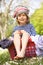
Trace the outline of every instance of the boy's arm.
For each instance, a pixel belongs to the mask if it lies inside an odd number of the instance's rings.
[[[33,25],[31,25],[31,35],[35,36],[36,34],[35,27],[34,29]]]

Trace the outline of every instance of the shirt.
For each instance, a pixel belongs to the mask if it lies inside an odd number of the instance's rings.
[[[30,24],[30,23],[25,25],[19,26],[14,27],[13,32],[15,32],[17,30],[24,30],[30,34],[31,35],[35,36],[36,34],[36,32],[32,24]],[[12,35],[13,37],[13,34]]]

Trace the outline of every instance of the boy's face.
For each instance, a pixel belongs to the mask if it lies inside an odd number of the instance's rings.
[[[20,25],[22,25],[26,24],[27,20],[27,17],[25,13],[22,13],[18,15],[17,20],[19,21]]]

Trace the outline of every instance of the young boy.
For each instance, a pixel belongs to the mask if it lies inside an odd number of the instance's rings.
[[[16,6],[14,13],[14,17],[16,17],[16,21],[18,24],[19,25],[15,27],[13,31],[13,35],[14,39],[13,42],[14,40],[14,44],[17,54],[14,58],[14,59],[23,58],[25,54],[25,51],[29,37],[32,35],[34,35],[32,36],[36,35],[35,29],[34,28],[32,24],[30,24],[29,17],[28,16],[29,12],[28,8],[27,8],[23,6],[18,6],[17,8]],[[20,50],[20,44],[22,46],[22,48]],[[21,43],[20,41],[21,39]],[[22,45],[21,44],[22,43]]]

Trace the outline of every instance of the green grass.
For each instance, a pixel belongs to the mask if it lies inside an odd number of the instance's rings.
[[[8,50],[6,50],[2,51],[4,50],[0,50],[0,65],[43,65],[43,57],[39,57],[27,58],[22,59],[18,60],[11,60],[10,57]],[[1,52],[3,51],[3,53]]]

